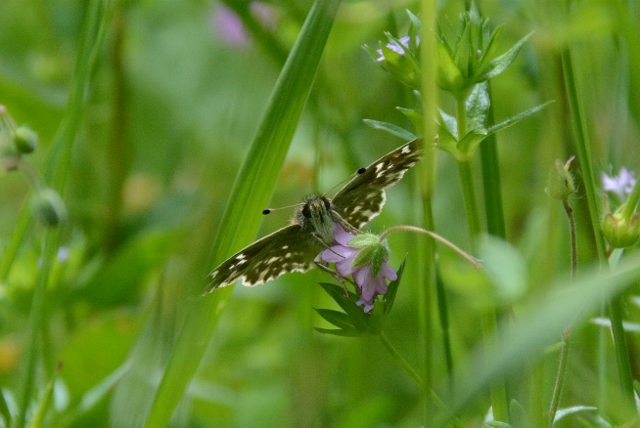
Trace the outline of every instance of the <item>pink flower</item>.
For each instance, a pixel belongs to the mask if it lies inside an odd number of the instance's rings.
[[[321,252],[321,259],[329,263],[335,263],[338,274],[344,277],[352,275],[356,285],[361,292],[361,296],[357,303],[360,307],[364,305],[364,311],[368,313],[373,309],[375,300],[378,295],[384,295],[387,291],[387,280],[397,280],[397,274],[387,263],[389,252],[386,244],[379,241],[377,236],[368,234],[355,236],[345,231],[342,226],[337,225],[334,234],[334,238],[337,244]]]

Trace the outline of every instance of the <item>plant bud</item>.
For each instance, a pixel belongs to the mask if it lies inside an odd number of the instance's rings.
[[[24,126],[19,126],[16,130],[13,136],[13,142],[15,147],[20,154],[28,154],[33,152],[37,146],[38,141],[38,137],[36,133],[28,127]]]
[[[66,206],[59,194],[53,189],[48,188],[40,191],[36,194],[33,200],[33,210],[34,216],[38,218],[46,227],[54,227],[65,221],[67,218],[68,214]]]

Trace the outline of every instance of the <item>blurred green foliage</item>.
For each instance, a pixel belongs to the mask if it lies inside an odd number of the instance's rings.
[[[311,1],[286,0],[248,4],[244,1],[149,1],[115,0],[105,43],[85,94],[86,102],[62,196],[69,216],[60,229],[60,247],[47,284],[45,319],[39,334],[34,408],[52,384],[54,394],[42,426],[77,427],[142,426],[190,304],[204,289],[214,259],[226,258],[212,247],[231,189],[276,80],[311,6]],[[547,172],[558,158],[566,161],[574,152],[567,103],[562,85],[560,50],[571,49],[576,80],[590,136],[594,171],[616,172],[623,166],[639,171],[640,80],[639,13],[634,2],[598,0],[572,2],[569,13],[553,1],[514,0],[478,2],[490,24],[504,23],[498,52],[502,52],[533,31],[513,65],[491,84],[496,123],[549,100],[556,101],[541,112],[497,134],[508,247],[495,244],[486,253],[501,291],[515,315],[544,313],[548,283],[561,284],[570,266],[568,230],[561,206],[546,196]],[[350,339],[319,334],[313,327],[331,328],[313,308],[338,308],[317,283],[328,278],[316,272],[286,275],[263,287],[234,289],[197,372],[176,409],[170,426],[194,427],[419,426],[424,420],[421,389],[398,367],[375,338]],[[386,30],[399,39],[408,31],[407,7],[419,16],[419,3],[362,1],[342,3],[310,96],[272,198],[271,207],[296,203],[308,193],[326,191],[356,170],[401,144],[400,140],[365,125],[366,118],[410,128],[412,123],[395,107],[415,108],[416,98],[376,65],[361,45],[377,46]],[[41,174],[66,107],[89,2],[66,0],[5,0],[0,5],[0,102],[19,125],[26,124],[39,135],[38,148],[25,159]],[[42,258],[44,226],[34,221],[28,225],[6,277],[0,277],[0,385],[7,405],[0,415],[15,414],[21,366],[28,344],[28,319]],[[427,344],[434,358],[433,388],[442,394],[448,384],[442,338],[449,334],[456,368],[469,363],[480,347],[479,314],[496,294],[488,279],[470,271],[449,249],[440,254],[449,307],[450,331],[441,332],[434,301],[431,313],[435,342]],[[617,389],[617,369],[605,322],[581,322],[575,329],[561,407],[597,406],[602,417],[617,424],[625,420]],[[394,234],[390,241],[392,266],[398,267],[407,253],[406,270],[392,310],[385,321],[385,334],[411,366],[420,364],[417,295],[416,237]],[[540,421],[547,409],[528,404],[539,395],[547,406],[559,358],[553,346],[561,330],[546,332],[547,343],[532,334],[530,364],[525,371],[509,367],[508,390],[533,420]],[[453,159],[439,152],[434,210],[437,233],[465,248],[469,247],[463,204]],[[20,210],[28,209],[31,185],[22,171],[0,172],[0,267],[20,224]],[[414,224],[415,176],[412,172],[389,192],[385,211],[367,227],[376,232],[396,224]],[[577,195],[572,201],[578,229],[578,258],[585,271],[595,255],[588,209],[577,171]],[[466,426],[481,426],[489,401],[482,391],[461,405],[457,416]],[[636,328],[640,315],[637,285],[625,291],[625,321]],[[454,22],[464,7],[463,1],[439,1],[438,20]],[[286,214],[275,213],[264,219],[260,237],[286,224]],[[596,412],[586,411],[566,416],[557,426],[574,426],[580,419],[596,425]],[[628,333],[635,380],[639,378],[637,333]],[[452,113],[454,101],[441,94],[441,108]],[[500,273],[500,262],[510,263],[505,272]],[[604,390],[610,399],[598,401]]]

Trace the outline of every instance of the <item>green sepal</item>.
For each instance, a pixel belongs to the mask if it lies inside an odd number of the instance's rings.
[[[349,242],[349,246],[361,249],[355,257],[352,263],[352,267],[359,267],[370,263],[372,265],[374,277],[377,277],[384,262],[389,256],[389,250],[386,241],[380,241],[376,235],[370,234],[362,234],[356,236]]]
[[[458,66],[452,57],[452,53],[444,43],[437,43],[438,63],[437,69],[438,69],[437,85],[441,88],[452,93],[458,93],[463,88],[464,82],[463,76]]]

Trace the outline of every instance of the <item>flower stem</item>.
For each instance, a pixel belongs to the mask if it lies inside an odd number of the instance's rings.
[[[422,391],[424,391],[430,395],[431,399],[439,408],[449,414],[449,410],[443,400],[430,388],[426,386],[423,380],[413,368],[400,354],[391,343],[383,332],[378,337],[384,346],[396,362],[415,382]],[[460,420],[454,420],[454,426],[465,427]]]
[[[469,232],[472,254],[477,254],[478,248],[478,238],[482,232],[482,227],[475,190],[471,159],[458,160],[458,170],[462,188],[465,210]],[[490,390],[490,395],[494,421],[508,422],[508,410],[506,388],[503,377],[501,375],[493,384]],[[495,308],[483,311],[481,318],[482,334],[488,351],[490,337],[497,332],[497,316]],[[465,97],[458,97],[456,101],[457,111],[457,129],[459,142],[466,134],[466,108]]]
[[[559,362],[558,371],[555,382],[550,407],[548,414],[549,417],[548,426],[552,427],[554,423],[555,417],[563,387],[565,377],[568,358],[571,330],[571,325],[564,330],[562,337],[562,343]]]
[[[556,378],[548,415],[548,426],[551,427],[553,426],[564,383],[570,345],[570,340],[573,322],[565,328],[562,334],[562,344],[560,352],[560,356]],[[575,226],[575,222],[572,209],[565,197],[562,202],[568,220],[570,233],[571,261],[571,282],[575,279],[577,268],[577,243]]]
[[[399,226],[394,226],[388,229],[380,235],[380,241],[382,241],[388,237],[391,233],[399,231],[408,231],[426,234],[435,240],[440,242],[446,245],[455,251],[459,254],[476,268],[479,268],[480,266],[479,262],[469,254],[445,238],[441,236],[434,232],[417,227],[408,225],[397,225]]]
[[[571,55],[568,49],[564,49],[561,53],[561,58],[564,77],[564,81],[573,127],[573,131],[578,158],[583,176],[583,182],[589,208],[589,213],[599,261],[603,266],[607,259],[605,243],[600,226],[600,212],[590,152],[590,143],[586,125],[586,121],[578,94],[572,63]],[[608,304],[610,318],[614,341],[614,345],[620,380],[620,387],[630,406],[633,406],[634,400],[633,380],[628,348],[622,322],[622,311],[621,296],[611,298]]]

